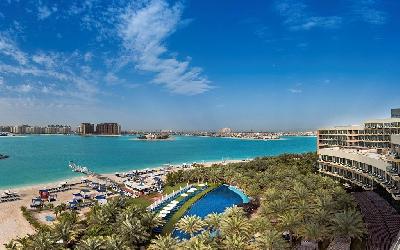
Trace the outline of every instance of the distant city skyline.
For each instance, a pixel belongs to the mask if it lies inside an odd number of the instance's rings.
[[[98,123],[110,121],[120,123],[124,130],[157,130],[161,129],[184,130],[216,130],[226,127],[236,130],[276,131],[315,130],[321,127],[357,124],[366,119],[390,117],[390,108],[400,108],[400,71],[400,34],[398,30],[400,23],[400,2],[395,0],[350,0],[328,1],[285,0],[267,1],[256,0],[249,4],[238,1],[176,1],[160,0],[118,1],[74,0],[61,2],[46,0],[16,1],[0,1],[0,125],[28,124],[33,125],[62,124],[77,126],[82,122]]]

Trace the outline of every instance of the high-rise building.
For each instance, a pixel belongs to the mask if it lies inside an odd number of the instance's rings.
[[[374,190],[378,185],[384,188],[395,200],[400,200],[400,118],[394,118],[371,120],[365,122],[360,126],[350,126],[326,128],[318,130],[318,164],[319,172],[332,177],[340,181],[344,181],[353,185],[362,187],[367,190]]]
[[[79,133],[83,135],[92,134],[94,134],[95,133],[94,128],[94,124],[88,123],[81,123],[79,130]]]
[[[101,123],[96,125],[96,134],[105,135],[120,135],[121,133],[121,128],[119,124],[115,123]]]
[[[396,108],[398,109],[392,109],[391,112],[391,117],[394,118],[400,118],[400,108]]]

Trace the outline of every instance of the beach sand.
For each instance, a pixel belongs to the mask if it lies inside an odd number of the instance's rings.
[[[28,234],[34,233],[35,231],[25,219],[22,214],[20,207],[25,206],[29,208],[31,203],[31,199],[39,195],[38,190],[47,187],[56,187],[60,182],[53,183],[39,184],[31,186],[9,189],[12,191],[17,191],[21,198],[22,199],[17,201],[0,203],[0,249],[5,249],[4,244],[9,242],[10,240],[25,236]],[[64,192],[57,192],[57,201],[51,202],[56,206],[63,202],[66,202],[72,198],[72,194],[82,186],[78,185],[76,187],[72,187],[72,189]],[[82,177],[77,177],[79,178],[75,178],[64,180],[70,184],[75,183],[80,183]],[[0,190],[0,194],[4,192],[6,190]]]
[[[39,195],[38,190],[46,187],[48,188],[55,187],[61,182],[59,181],[58,182],[48,183],[10,189],[12,191],[16,191],[21,196],[21,200],[10,202],[0,203],[0,249],[5,249],[4,244],[9,242],[10,240],[25,236],[34,233],[35,231],[25,219],[22,214],[20,207],[25,206],[29,208],[31,203],[31,199]],[[64,203],[72,199],[72,194],[85,186],[80,184],[75,186],[71,190],[56,193],[57,195],[57,201],[51,202],[56,206],[63,202]],[[197,164],[201,164],[206,167],[210,167],[214,164],[225,164],[238,162],[242,162],[244,160],[227,160],[223,162],[221,161],[200,162]],[[80,183],[82,177],[75,177],[77,178],[68,179],[62,182],[66,182],[69,184]],[[116,178],[114,174],[108,173],[110,174],[100,174],[103,176],[118,182],[122,182],[120,178]],[[48,211],[38,216],[43,219],[45,215],[49,215]],[[177,165],[172,165],[173,170],[182,169]],[[6,190],[0,190],[0,194],[4,192]],[[148,168],[151,169],[160,169],[161,167],[156,168]],[[88,180],[92,179],[95,177],[89,177]]]

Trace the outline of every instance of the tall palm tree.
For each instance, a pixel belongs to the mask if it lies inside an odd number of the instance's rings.
[[[296,182],[293,189],[294,191],[295,197],[300,200],[302,199],[306,199],[310,194],[309,190],[302,184],[297,182],[297,184]]]
[[[204,221],[198,216],[185,216],[178,222],[176,227],[180,230],[188,234],[192,237],[203,229],[205,225]]]
[[[106,249],[109,250],[128,250],[129,248],[126,241],[119,236],[118,236],[115,234],[112,235],[105,238],[106,240]]]
[[[223,220],[222,218],[220,226],[221,234],[224,236],[233,235],[237,235],[245,237],[249,237],[251,233],[251,225],[247,218],[242,216],[238,216],[234,215],[229,217],[224,215]]]
[[[224,212],[224,216],[236,216],[243,217],[245,214],[244,210],[240,207],[236,206],[234,206],[227,208]]]
[[[283,231],[288,231],[289,233],[291,239],[294,232],[295,233],[297,232],[300,221],[300,216],[295,212],[291,210],[279,216],[279,228]]]
[[[307,223],[303,225],[299,231],[299,235],[303,237],[303,239],[314,243],[318,246],[318,242],[326,238],[327,236],[327,230],[325,226],[323,225],[312,222],[311,223]]]
[[[52,231],[53,235],[53,239],[57,242],[62,242],[64,246],[65,247],[69,247],[73,245],[78,239],[80,232],[72,223],[66,220],[62,220],[55,225]]]
[[[142,213],[141,224],[146,227],[150,229],[160,226],[162,223],[162,219],[159,217],[155,215],[157,214],[152,213],[145,211],[147,212]]]
[[[356,238],[360,239],[366,232],[360,213],[354,210],[345,210],[344,212],[336,213],[331,221],[332,224],[330,228],[330,232],[333,237],[339,237]]]
[[[126,218],[125,220],[121,222],[119,230],[119,232],[122,238],[126,240],[129,244],[130,245],[135,247],[148,241],[150,237],[150,233],[143,226],[138,219],[133,220],[135,219]]]
[[[32,246],[31,246],[33,249],[40,250],[55,249],[55,241],[53,240],[49,231],[40,231],[33,237]]]
[[[214,250],[218,249],[208,244],[207,243],[203,238],[196,236],[197,237],[193,237],[189,240],[185,241],[181,244],[179,249],[186,250]]]
[[[24,246],[15,240],[13,240],[5,244],[4,245],[4,246],[6,249],[15,250],[23,249],[24,247]],[[26,249],[26,246],[25,247]]]
[[[61,215],[61,212],[65,211],[67,207],[65,203],[62,203],[60,204],[55,207],[54,208],[54,212],[56,216],[57,218],[60,213]]]
[[[246,248],[249,244],[249,243],[243,235],[233,234],[231,235],[227,235],[222,241],[222,242],[224,249],[231,250],[241,250],[246,249]]]
[[[204,220],[207,226],[210,230],[217,230],[219,228],[222,217],[222,215],[220,214],[215,213],[211,213],[206,216],[205,220]]]
[[[254,245],[255,245],[257,249],[272,250],[281,250],[288,249],[289,247],[288,243],[282,238],[282,234],[277,231],[272,229],[273,230],[269,230],[265,231],[261,234],[256,234],[255,239]]]
[[[101,236],[96,236],[98,237],[90,237],[86,239],[81,241],[80,244],[75,248],[78,250],[101,250],[105,249],[106,243],[105,239]]]
[[[154,239],[152,240],[150,246],[149,244],[148,250],[157,250],[161,249],[166,250],[176,250],[178,246],[178,240],[169,234],[165,236],[157,236],[156,239]]]

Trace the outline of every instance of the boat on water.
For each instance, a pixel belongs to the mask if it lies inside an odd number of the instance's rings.
[[[0,160],[9,158],[9,156],[7,155],[0,154]]]
[[[78,165],[76,164],[72,161],[70,161],[69,163],[69,167],[73,170],[71,171],[87,174],[91,174],[91,173],[87,167]]]

